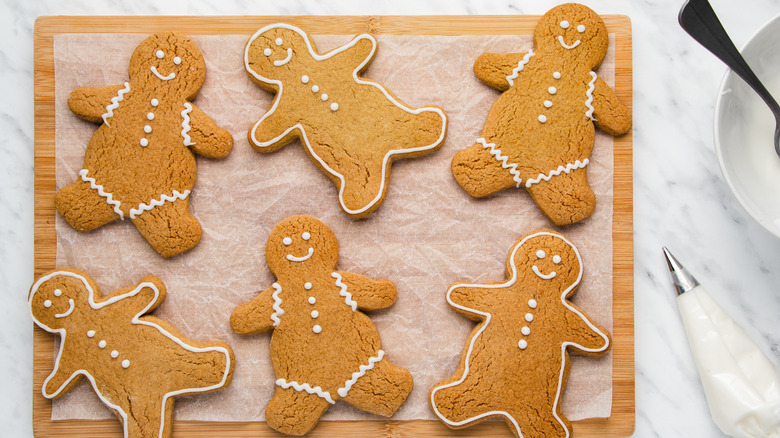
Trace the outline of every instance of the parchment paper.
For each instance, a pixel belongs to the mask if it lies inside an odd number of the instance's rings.
[[[379,50],[364,76],[377,80],[410,106],[439,105],[449,114],[449,133],[443,148],[422,158],[398,161],[393,165],[390,187],[384,204],[366,220],[352,220],[339,209],[336,187],[312,163],[297,140],[275,153],[261,154],[250,147],[246,139],[247,129],[269,109],[272,96],[252,83],[243,69],[244,35],[193,36],[207,62],[207,80],[194,103],[235,136],[235,146],[228,158],[217,160],[198,158],[198,178],[191,197],[191,209],[203,227],[203,236],[197,248],[167,261],[154,252],[130,223],[118,221],[91,232],[76,232],[57,215],[57,266],[83,269],[96,279],[104,294],[135,283],[148,273],[161,277],[168,289],[167,299],[155,313],[195,340],[225,340],[235,351],[236,367],[232,386],[219,392],[178,398],[174,418],[210,421],[263,420],[265,407],[275,388],[269,353],[270,335],[240,336],[229,328],[230,311],[275,281],[266,266],[263,246],[275,223],[292,214],[307,214],[323,220],[337,235],[341,248],[339,269],[394,281],[398,289],[398,299],[390,309],[369,313],[381,333],[384,349],[391,361],[410,370],[416,382],[412,394],[392,419],[435,419],[426,400],[431,385],[453,374],[473,322],[454,313],[445,302],[445,291],[455,281],[487,282],[503,280],[506,256],[515,241],[530,231],[557,228],[541,214],[524,189],[509,189],[487,199],[473,199],[459,187],[450,173],[450,161],[456,152],[471,145],[480,134],[487,112],[499,93],[479,82],[472,72],[473,61],[483,52],[526,51],[532,47],[531,36],[378,36]],[[97,126],[78,118],[67,109],[68,93],[80,86],[101,86],[124,83],[132,50],[146,36],[117,34],[63,34],[54,38],[56,97],[56,187],[72,184],[81,168],[85,148]],[[595,213],[583,223],[560,230],[579,247],[585,264],[584,280],[573,300],[600,325],[612,330],[612,137],[598,133],[587,175],[599,201]],[[563,398],[563,411],[572,420],[611,415],[612,355],[586,359],[573,354],[569,382]],[[52,419],[113,417],[99,401],[85,381],[53,404]],[[379,419],[339,402],[329,410],[323,419]],[[610,51],[597,73],[611,85],[614,81],[614,40],[611,36]],[[353,36],[313,36],[321,52],[349,42]]]

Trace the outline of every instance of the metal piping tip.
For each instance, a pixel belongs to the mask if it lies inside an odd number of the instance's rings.
[[[677,294],[680,295],[700,285],[700,284],[670,252],[666,247],[662,247],[670,272],[671,277]]]

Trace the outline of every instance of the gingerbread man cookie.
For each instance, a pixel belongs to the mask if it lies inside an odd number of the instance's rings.
[[[230,324],[235,331],[242,334],[253,334],[273,330],[271,341],[271,357],[276,378],[276,392],[266,407],[266,420],[272,428],[288,434],[301,435],[310,431],[329,407],[340,399],[362,410],[389,417],[402,405],[413,388],[412,376],[407,370],[391,363],[382,349],[378,331],[368,316],[361,312],[389,307],[396,299],[396,288],[389,280],[375,280],[353,273],[335,270],[338,259],[338,243],[332,231],[320,221],[307,216],[294,216],[283,220],[271,231],[266,247],[266,260],[277,281],[251,301],[241,305],[231,315]]]
[[[232,150],[233,139],[229,132],[218,127],[213,120],[190,102],[198,93],[205,79],[206,65],[199,49],[191,39],[182,35],[167,32],[152,35],[139,44],[132,55],[129,68],[129,83],[99,88],[84,87],[73,90],[68,101],[69,107],[78,116],[101,125],[93,135],[87,147],[82,170],[74,183],[60,189],[56,196],[56,207],[60,214],[71,226],[81,231],[91,230],[118,219],[129,219],[155,250],[166,257],[186,251],[197,244],[201,235],[201,226],[190,212],[188,199],[196,179],[196,162],[194,153],[211,158],[224,157]]]
[[[560,398],[567,380],[569,366],[568,349],[587,355],[603,354],[610,346],[610,338],[606,330],[596,325],[579,309],[568,301],[581,281],[583,271],[581,255],[573,244],[557,233],[543,231],[527,235],[514,245],[508,257],[506,269],[507,280],[499,283],[475,284],[459,283],[451,286],[447,293],[447,301],[456,312],[479,323],[472,332],[462,353],[459,367],[453,376],[435,385],[430,392],[430,404],[437,417],[451,428],[461,428],[489,418],[503,418],[517,437],[569,437],[571,428],[561,411]]]
[[[592,71],[599,65],[607,52],[609,41],[607,30],[603,20],[589,8],[576,4],[564,4],[551,9],[539,21],[534,34],[534,49],[526,53],[484,54],[475,61],[474,70],[477,77],[486,84],[503,92],[493,105],[487,117],[481,136],[474,145],[456,154],[452,161],[452,172],[458,183],[473,197],[487,196],[509,187],[524,187],[545,215],[558,225],[572,224],[589,217],[595,209],[596,198],[587,181],[586,170],[595,137],[594,125],[606,133],[618,135],[628,132],[631,125],[631,113],[617,98],[609,86]]]
[[[288,24],[273,24],[257,31],[250,39],[245,50],[245,68],[254,82],[267,91],[276,94],[271,108],[249,131],[248,136],[251,146],[262,152],[273,152],[299,137],[312,161],[337,185],[340,206],[351,217],[365,217],[378,208],[386,195],[391,163],[396,159],[421,156],[439,148],[444,143],[448,118],[440,108],[432,106],[415,109],[403,103],[380,84],[359,76],[367,67],[376,52],[377,42],[370,34],[359,35],[349,43],[324,54],[319,54],[313,42],[305,32]]]
[[[223,342],[196,342],[184,336],[170,324],[147,314],[159,306],[165,298],[165,285],[155,276],[144,277],[137,285],[123,288],[104,297],[89,274],[74,269],[61,269],[44,274],[31,287],[29,303],[35,323],[47,332],[60,334],[60,345],[53,371],[45,380],[42,390],[43,395],[50,399],[60,397],[86,377],[102,402],[116,413],[122,423],[125,437],[169,437],[171,433],[174,398],[181,395],[216,391],[230,385],[234,364],[233,351]]]

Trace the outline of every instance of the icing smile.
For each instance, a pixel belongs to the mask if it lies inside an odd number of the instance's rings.
[[[281,60],[274,61],[273,64],[276,66],[282,66],[286,64],[291,60],[293,52],[291,48],[287,48],[287,56],[285,59]]]
[[[533,272],[538,276],[543,279],[548,280],[553,278],[558,274],[554,271],[553,271],[549,274],[546,275],[541,273],[537,266],[533,264],[532,268]]]
[[[292,254],[289,254],[285,257],[290,261],[301,262],[307,260],[313,255],[314,251],[312,247],[309,247],[307,255],[300,257],[293,256]]]
[[[581,42],[580,40],[576,40],[572,45],[567,45],[564,40],[562,35],[558,35],[558,40],[562,47],[566,49],[572,49],[578,46]]]
[[[162,76],[158,71],[155,66],[151,66],[150,68],[153,74],[159,78],[159,79],[167,81],[168,80],[174,79],[175,77],[176,76],[174,72],[172,72],[166,76]]]
[[[69,308],[66,312],[59,314],[54,314],[55,318],[61,318],[69,316],[73,311],[75,307],[75,304],[73,299],[69,299]]]

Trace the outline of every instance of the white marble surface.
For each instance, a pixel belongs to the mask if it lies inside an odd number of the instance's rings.
[[[639,1],[593,0],[586,3],[600,13],[616,13],[630,15],[633,24],[634,72],[634,198],[637,437],[722,437],[711,420],[682,327],[660,249],[667,244],[773,360],[780,364],[780,332],[777,321],[780,314],[780,269],[780,241],[757,225],[741,208],[722,179],[713,147],[712,126],[715,93],[726,67],[690,39],[676,24],[680,0]],[[204,0],[168,0],[164,5],[149,1],[56,1],[20,2],[4,0],[0,4],[0,110],[0,181],[0,282],[5,303],[0,308],[0,374],[7,376],[0,390],[0,436],[31,437],[31,398],[32,326],[26,306],[26,292],[33,279],[33,31],[37,15],[200,14],[262,15],[292,14],[541,14],[560,1],[542,0],[396,0],[391,2],[292,0],[278,1]],[[737,45],[741,46],[763,22],[780,13],[779,0],[711,0]]]

